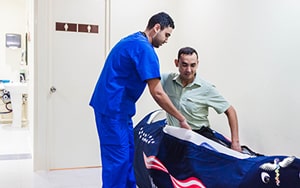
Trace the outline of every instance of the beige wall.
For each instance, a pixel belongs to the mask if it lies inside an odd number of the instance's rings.
[[[257,0],[241,1],[237,0],[223,1],[188,0],[184,1],[166,1],[160,6],[158,1],[152,1],[147,5],[147,1],[126,1],[128,7],[136,7],[131,10],[119,8],[118,13],[112,14],[116,21],[112,23],[112,28],[123,27],[122,31],[116,29],[112,31],[114,41],[128,33],[144,28],[145,24],[143,20],[156,11],[165,10],[174,17],[176,27],[168,43],[157,49],[161,62],[162,72],[177,71],[174,67],[173,60],[176,56],[179,48],[185,46],[194,46],[200,54],[200,64],[198,72],[202,77],[216,85],[219,90],[231,103],[237,110],[239,119],[241,143],[249,146],[256,151],[267,154],[283,154],[300,156],[297,146],[300,129],[298,125],[300,118],[298,114],[299,108],[299,102],[298,98],[300,91],[299,81],[300,59],[298,53],[300,49],[300,24],[298,20],[300,16],[300,2],[291,0],[285,1]],[[134,119],[136,123],[146,114],[157,107],[146,90],[145,93],[139,101],[137,107],[137,113]],[[210,116],[212,127],[220,131],[229,137],[229,129],[225,115],[218,115],[212,110]],[[129,28],[128,23],[133,23]]]
[[[298,113],[300,88],[299,84],[300,58],[299,54],[300,48],[300,24],[298,20],[300,16],[300,2],[292,0],[282,1],[261,0],[241,1],[237,0],[223,1],[208,1],[188,0],[179,4],[178,14],[182,14],[177,21],[180,38],[177,44],[194,46],[200,54],[200,64],[198,72],[202,76],[216,85],[219,90],[236,108],[239,119],[241,143],[249,146],[260,153],[273,154],[300,155],[298,147],[300,127],[299,125],[300,117]],[[225,116],[217,116],[213,111],[210,116],[213,127],[229,135]]]

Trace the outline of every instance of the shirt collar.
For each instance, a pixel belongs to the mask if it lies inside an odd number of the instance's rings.
[[[197,76],[199,74],[196,74],[195,78],[193,82],[187,85],[187,87],[190,87],[194,85],[196,86],[200,86],[201,88],[202,83],[200,78],[201,77]],[[174,81],[178,84],[182,86],[181,80],[179,76],[179,73],[178,73],[174,75],[173,80]]]

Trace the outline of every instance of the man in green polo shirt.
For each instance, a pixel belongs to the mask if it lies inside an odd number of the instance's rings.
[[[231,148],[237,151],[241,151],[241,147],[239,142],[238,127],[238,122],[236,112],[235,110],[216,89],[213,85],[200,78],[199,74],[196,73],[199,63],[197,51],[190,47],[184,47],[179,50],[178,55],[178,59],[175,59],[175,64],[179,71],[179,73],[175,73],[163,74],[161,77],[161,82],[165,91],[173,103],[181,113],[185,116],[188,123],[193,130],[205,136],[207,128],[210,126],[208,118],[209,107],[213,108],[218,114],[225,113],[228,119],[231,133]],[[180,127],[178,120],[168,114],[167,115],[168,124],[171,125]]]

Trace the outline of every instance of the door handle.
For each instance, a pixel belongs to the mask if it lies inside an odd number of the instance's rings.
[[[53,85],[50,89],[50,93],[55,93],[56,91],[56,89]]]

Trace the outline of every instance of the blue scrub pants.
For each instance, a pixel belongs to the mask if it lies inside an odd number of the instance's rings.
[[[109,117],[99,113],[95,112],[95,116],[97,127],[98,134],[100,142],[100,147],[102,166],[102,188],[136,188],[136,183],[134,173],[133,163],[134,157],[134,144],[133,125],[132,121],[130,117]]]

